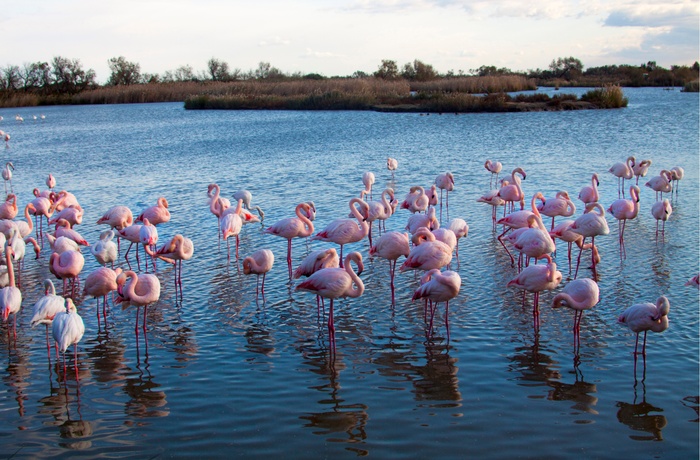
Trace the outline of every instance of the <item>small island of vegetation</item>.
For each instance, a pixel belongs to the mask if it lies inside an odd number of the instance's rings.
[[[450,71],[441,75],[430,65],[417,60],[406,64],[400,69],[395,61],[384,59],[372,75],[358,70],[350,76],[325,77],[319,74],[287,74],[265,62],[260,62],[258,68],[247,72],[230,68],[227,63],[214,58],[208,61],[207,70],[196,73],[189,64],[161,75],[141,73],[140,65],[121,57],[108,59],[111,75],[104,85],[97,84],[94,70],[84,70],[78,60],[55,57],[51,63],[38,62],[0,68],[0,107],[13,107],[64,104],[90,104],[168,102],[183,102],[186,109],[252,110],[257,109],[280,110],[370,110],[390,112],[422,112],[443,113],[537,111],[624,108],[628,102],[621,88],[627,86],[683,87],[683,91],[697,92],[700,67],[696,61],[692,66],[674,66],[664,69],[651,62],[637,66],[607,66],[584,69],[581,61],[573,57],[554,59],[548,68],[517,72],[505,68],[483,66],[468,73]],[[531,92],[541,86],[560,87],[594,87],[580,97],[570,94],[549,95]]]

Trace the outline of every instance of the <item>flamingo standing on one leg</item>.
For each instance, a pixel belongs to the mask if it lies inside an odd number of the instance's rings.
[[[461,278],[457,272],[448,270],[442,272],[438,269],[431,269],[424,274],[421,278],[421,286],[413,293],[412,300],[423,298],[431,301],[431,316],[429,330],[432,331],[433,320],[435,311],[439,302],[445,302],[445,322],[447,338],[448,343],[450,338],[448,317],[449,313],[449,301],[454,298],[459,294],[461,285]]]
[[[659,221],[662,221],[662,241],[665,237],[665,223],[669,218],[673,210],[669,200],[665,198],[663,201],[659,201],[654,204],[651,209],[651,213],[656,220],[656,239],[658,242],[659,228]]]
[[[61,253],[52,253],[49,260],[49,270],[58,278],[63,280],[63,291],[62,293],[64,297],[73,297],[75,292],[75,288],[78,283],[78,277],[84,265],[84,256],[78,251],[73,251],[69,250]],[[71,293],[67,296],[67,282],[71,278]]]
[[[296,217],[282,219],[266,229],[265,232],[271,234],[280,236],[288,240],[287,262],[290,282],[292,278],[292,238],[302,237],[303,238],[310,236],[314,230],[314,226],[312,222],[306,215],[310,212],[311,206],[307,203],[299,203],[295,209]]]
[[[77,352],[77,344],[83,337],[85,330],[84,322],[78,313],[76,307],[71,298],[65,298],[65,310],[56,314],[52,324],[52,334],[59,350],[63,355],[64,375],[66,371],[65,354],[68,347],[72,344],[74,347],[74,366],[76,374],[76,381],[78,378]]]
[[[408,234],[395,231],[385,232],[377,241],[375,245],[370,247],[369,256],[376,256],[389,260],[390,282],[392,298],[392,305],[394,301],[395,291],[394,281],[397,259],[402,256],[408,257],[410,251]]]
[[[574,344],[575,362],[579,361],[580,337],[580,323],[584,311],[593,308],[600,300],[598,285],[594,280],[587,278],[573,280],[567,283],[562,292],[555,295],[552,301],[552,308],[558,308],[564,305],[574,310],[575,314],[573,331],[574,335]]]
[[[243,268],[244,274],[257,274],[256,285],[256,300],[259,292],[261,293],[264,301],[265,295],[264,286],[266,273],[270,271],[274,262],[274,254],[268,249],[262,249],[255,252],[243,260]],[[261,273],[262,275],[262,286],[259,286],[260,278]]]
[[[435,184],[440,190],[440,221],[442,224],[442,193],[444,189],[446,193],[445,207],[449,208],[449,196],[449,192],[454,190],[454,175],[450,172],[446,172],[437,176],[435,180]],[[447,211],[448,219],[449,217],[449,210],[448,208]]]
[[[325,268],[316,272],[303,282],[296,286],[295,290],[303,290],[314,293],[324,298],[330,299],[330,304],[328,324],[329,337],[333,350],[335,349],[334,304],[334,300],[338,298],[347,297],[356,298],[361,296],[364,292],[364,284],[358,275],[363,271],[362,255],[358,252],[352,252],[346,256],[344,268]],[[357,269],[357,273],[352,269],[351,262],[355,262]]]
[[[507,287],[516,287],[534,293],[533,318],[535,332],[539,331],[540,322],[539,319],[539,293],[544,290],[553,290],[562,282],[562,275],[557,266],[548,253],[541,257],[547,259],[547,265],[539,265],[533,264],[523,269],[518,276],[514,278],[507,283]]]
[[[393,179],[394,177],[394,173],[398,168],[398,160],[395,159],[391,157],[390,157],[388,158],[387,159],[387,168],[390,172],[391,170],[392,178]]]
[[[118,257],[118,249],[117,244],[112,241],[115,235],[114,230],[110,229],[102,232],[100,235],[99,241],[90,247],[91,252],[100,265],[106,266],[109,262],[113,269],[114,263]]]

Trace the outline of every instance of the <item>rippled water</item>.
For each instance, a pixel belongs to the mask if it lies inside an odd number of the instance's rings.
[[[79,383],[72,372],[48,363],[43,329],[29,329],[32,306],[42,293],[42,280],[49,277],[47,249],[38,260],[27,260],[20,279],[23,295],[16,344],[8,342],[5,325],[0,332],[2,370],[0,457],[250,456],[415,458],[420,457],[688,457],[698,455],[698,290],[683,283],[698,272],[698,95],[655,89],[625,89],[631,105],[624,110],[509,114],[430,115],[360,112],[184,111],[181,104],[50,107],[4,110],[0,127],[13,137],[3,156],[15,164],[13,186],[22,207],[51,171],[60,188],[75,193],[86,213],[79,231],[93,244],[103,228],[94,223],[111,205],[124,204],[137,213],[162,195],[168,199],[173,220],[159,227],[161,242],[178,232],[194,239],[195,257],[183,265],[184,296],[180,303],[174,295],[172,267],[158,264],[163,289],[160,301],[148,311],[148,333],[136,345],[133,309],[110,308],[108,329],[98,329],[94,299],[76,299],[87,329],[79,348]],[[440,172],[453,171],[457,188],[450,196],[449,218],[463,217],[471,227],[452,266],[462,277],[461,293],[449,306],[449,344],[441,306],[432,331],[428,331],[422,304],[410,299],[419,282],[412,272],[397,275],[396,302],[392,307],[387,261],[369,258],[367,240],[345,247],[363,253],[365,293],[361,298],[336,302],[337,353],[330,354],[324,318],[318,316],[314,297],[287,284],[286,240],[263,233],[261,224],[243,227],[240,256],[269,247],[277,259],[266,281],[266,301],[255,301],[255,277],[243,275],[240,261],[227,263],[225,245],[218,245],[216,220],[206,206],[207,184],[220,183],[224,197],[245,187],[265,211],[265,225],[292,215],[296,203],[313,199],[318,209],[316,229],[348,213],[347,200],[359,194],[366,169],[376,174],[375,194],[390,184],[402,199],[412,185],[429,185]],[[574,363],[572,310],[549,308],[554,293],[542,293],[540,337],[532,331],[531,298],[504,286],[517,273],[492,232],[489,207],[475,200],[490,188],[484,159],[501,160],[506,171],[521,165],[528,174],[523,186],[528,197],[541,190],[547,197],[564,188],[575,196],[597,171],[606,208],[617,197],[616,180],[606,169],[630,155],[654,160],[648,178],[676,165],[685,168],[664,242],[655,242],[654,192],[642,186],[640,216],[626,225],[627,260],[620,259],[614,218],[607,216],[612,234],[596,239],[603,259],[599,266],[601,302],[582,318],[580,364]],[[670,329],[650,336],[645,370],[640,359],[635,381],[633,362],[634,334],[616,323],[617,316],[631,303],[653,302],[661,294],[671,299]],[[295,240],[294,266],[311,250],[332,244]],[[409,212],[400,209],[387,223],[387,229],[403,230]],[[556,258],[566,282],[570,275],[563,245]],[[388,155],[400,160],[394,177],[384,167]],[[98,265],[87,250],[82,279]],[[24,124],[14,123],[15,112],[24,115]],[[30,119],[41,112],[45,122]]]

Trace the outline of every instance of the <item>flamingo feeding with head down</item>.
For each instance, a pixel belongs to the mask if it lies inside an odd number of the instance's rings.
[[[304,238],[310,236],[314,230],[313,222],[305,215],[310,212],[311,206],[307,203],[301,203],[296,206],[295,211],[297,217],[286,218],[279,221],[265,229],[265,233],[280,236],[288,240],[287,263],[288,263],[289,279],[292,280],[292,238]]]
[[[317,271],[304,281],[296,286],[295,290],[303,290],[314,293],[324,298],[330,299],[330,304],[328,324],[329,340],[335,349],[334,305],[334,300],[343,297],[359,298],[364,292],[364,285],[362,281],[359,277],[364,268],[362,261],[362,255],[358,252],[352,252],[346,256],[344,268],[325,268]],[[357,274],[353,269],[351,265],[353,261],[357,267]]]
[[[274,262],[274,254],[268,249],[260,249],[244,259],[243,262],[243,270],[245,275],[252,274],[257,275],[256,284],[256,300],[259,292],[261,293],[264,301],[265,293],[264,289],[266,273],[270,271]],[[262,284],[260,287],[260,276],[262,273]]]
[[[574,310],[575,314],[573,331],[574,335],[574,340],[575,360],[578,360],[578,351],[580,348],[580,325],[582,317],[584,311],[592,308],[599,302],[600,298],[598,285],[594,280],[587,278],[573,280],[566,284],[562,292],[555,295],[552,301],[552,308],[558,308],[562,306],[566,306]]]

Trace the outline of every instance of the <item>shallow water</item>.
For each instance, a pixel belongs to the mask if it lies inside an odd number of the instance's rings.
[[[165,195],[173,220],[158,227],[161,242],[180,232],[195,242],[195,257],[183,264],[184,295],[179,302],[174,294],[172,266],[159,262],[157,272],[163,287],[160,301],[148,310],[148,332],[135,340],[135,309],[110,308],[108,329],[98,328],[93,299],[75,299],[87,327],[78,349],[78,382],[69,352],[68,371],[48,362],[44,330],[28,328],[34,303],[43,294],[42,281],[49,276],[47,247],[38,260],[27,260],[20,277],[24,301],[18,319],[16,344],[8,340],[5,324],[0,331],[0,359],[5,362],[0,395],[0,456],[171,457],[287,456],[400,458],[473,456],[510,457],[688,457],[698,455],[698,290],[683,283],[698,272],[698,95],[655,89],[627,89],[628,109],[553,113],[432,115],[349,112],[184,111],[181,104],[50,107],[3,110],[0,128],[13,136],[4,158],[16,165],[12,185],[22,207],[51,172],[60,188],[75,193],[86,213],[80,232],[93,245],[103,227],[94,223],[111,205],[126,204],[136,214]],[[271,248],[277,260],[265,283],[265,300],[255,298],[256,277],[243,275],[241,261],[227,263],[225,244],[218,245],[216,220],[206,205],[207,184],[219,183],[224,197],[246,187],[265,212],[265,226],[292,215],[295,204],[312,199],[317,207],[316,230],[348,213],[347,201],[362,190],[361,174],[368,169],[376,174],[375,200],[384,186],[393,186],[401,200],[412,185],[430,185],[438,173],[453,171],[456,185],[442,219],[464,218],[471,227],[451,265],[462,277],[461,293],[449,305],[449,344],[442,305],[429,332],[421,303],[410,299],[419,282],[412,272],[397,274],[395,306],[391,301],[387,261],[369,258],[367,239],[344,249],[361,251],[365,264],[363,297],[335,302],[336,352],[331,354],[324,317],[318,315],[314,296],[288,284],[285,239],[263,233],[261,224],[245,225],[241,235],[241,258],[260,248]],[[620,260],[616,221],[608,215],[610,235],[596,239],[603,260],[598,267],[601,302],[582,317],[580,363],[574,362],[571,309],[550,309],[551,299],[571,277],[564,244],[555,257],[565,281],[556,291],[541,294],[541,328],[537,336],[532,327],[532,298],[504,285],[517,274],[491,227],[491,208],[475,200],[489,189],[489,173],[482,167],[486,158],[502,161],[505,171],[520,165],[528,173],[523,185],[527,198],[540,191],[548,197],[565,188],[575,197],[594,171],[600,173],[601,202],[607,207],[617,196],[617,182],[607,168],[630,155],[654,160],[645,181],[662,170],[681,165],[685,170],[663,241],[655,241],[654,191],[642,186],[640,215],[626,226],[627,259]],[[615,320],[632,303],[655,301],[662,294],[671,299],[670,328],[662,334],[649,334],[646,368],[640,358],[635,379],[633,355],[635,335]],[[294,267],[311,250],[334,245],[298,239],[293,246]],[[401,209],[387,221],[387,230],[403,230],[409,212]],[[82,279],[99,265],[87,250]],[[394,176],[384,167],[388,155],[400,160]],[[24,115],[25,123],[14,123],[15,112]],[[584,264],[578,277],[592,275]],[[44,122],[30,118],[44,112]]]

